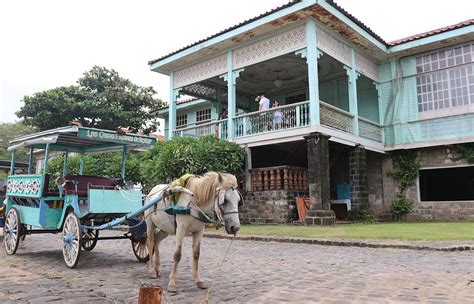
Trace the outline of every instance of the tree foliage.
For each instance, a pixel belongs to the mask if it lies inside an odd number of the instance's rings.
[[[121,153],[113,152],[103,153],[84,155],[84,175],[105,176],[103,177],[120,178],[121,176],[121,162],[122,158]],[[142,182],[142,180],[139,157],[131,153],[127,155],[126,166],[126,172],[125,179],[135,183]],[[49,160],[48,165],[48,173],[53,177],[49,180],[53,180],[57,177],[62,176],[64,159],[62,155]],[[79,156],[68,156],[67,161],[67,175],[79,175],[80,158]]]
[[[142,157],[142,174],[147,177],[147,182],[153,184],[163,183],[179,177],[185,173],[200,174],[210,171],[228,172],[236,175],[242,173],[245,153],[241,147],[234,143],[217,139],[211,136],[206,136],[198,139],[189,137],[177,137],[165,142],[160,142],[151,150],[144,153]]]
[[[20,122],[13,123],[0,123],[0,160],[7,160],[11,159],[11,152],[8,152],[7,149],[9,145],[10,140],[27,134],[34,133],[35,129]],[[23,148],[16,150],[15,157],[15,161],[21,161],[26,162],[28,159],[27,151]]]
[[[77,85],[55,88],[23,97],[24,106],[16,113],[26,124],[34,126],[41,130],[45,130],[65,126],[72,121],[80,121],[83,126],[115,130],[120,127],[128,127],[134,131],[143,131],[148,132],[156,129],[158,122],[152,111],[161,106],[162,101],[154,97],[156,93],[152,87],[141,87],[122,77],[114,70],[103,67],[95,66],[89,71],[85,72],[81,78],[77,81]]]

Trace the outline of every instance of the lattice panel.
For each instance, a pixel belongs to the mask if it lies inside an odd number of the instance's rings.
[[[321,124],[350,133],[353,133],[353,118],[350,114],[342,110],[337,110],[332,107],[322,104],[320,106],[320,120]]]
[[[193,65],[187,68],[180,70],[176,71],[174,77],[174,88],[180,88],[186,85],[192,84],[227,72],[227,55],[223,53],[223,55],[213,58],[204,61]]]
[[[350,67],[352,66],[351,51],[350,47],[332,37],[324,31],[318,27],[316,31],[317,38],[317,47],[328,55],[334,58],[344,64]]]
[[[208,84],[199,83],[195,83],[184,87],[180,92],[190,96],[199,97],[208,100],[217,100],[217,90],[215,87],[207,85]]]
[[[236,50],[233,53],[233,69],[244,67],[292,52],[300,49],[306,47],[306,33],[305,26],[299,26],[299,27],[260,41],[254,43]]]
[[[359,119],[359,136],[362,137],[376,141],[381,142],[382,142],[382,128],[376,124],[373,124],[363,120]]]
[[[358,71],[369,78],[377,82],[379,82],[378,68],[376,64],[364,56],[357,53],[355,55],[355,60],[356,70]]]

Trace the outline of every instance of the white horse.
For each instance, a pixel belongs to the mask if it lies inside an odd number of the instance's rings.
[[[217,222],[223,223],[228,234],[236,234],[240,227],[238,209],[243,203],[243,199],[237,188],[237,180],[232,174],[210,172],[201,177],[194,176],[189,179],[186,186],[194,195],[182,191],[176,205],[191,209],[191,214],[168,215],[164,210],[166,206],[173,205],[169,197],[165,197],[155,208],[151,208],[145,212],[147,228],[147,245],[150,256],[149,271],[152,277],[160,277],[160,266],[159,245],[161,241],[171,234],[176,234],[176,245],[172,270],[169,277],[168,292],[176,292],[176,277],[177,267],[180,260],[183,241],[185,234],[191,234],[193,239],[192,248],[193,252],[192,277],[198,288],[204,289],[208,288],[199,275],[198,266],[201,239],[205,228],[203,217],[213,219]],[[150,201],[167,189],[169,185],[156,185],[147,197],[146,202]]]

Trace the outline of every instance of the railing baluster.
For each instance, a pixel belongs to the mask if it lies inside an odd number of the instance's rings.
[[[278,169],[276,171],[276,190],[281,190],[281,171],[282,170]]]
[[[264,185],[263,189],[264,191],[268,191],[269,190],[268,187],[268,172],[269,174],[268,170],[265,170],[264,173]]]
[[[296,108],[296,127],[300,127],[301,126],[300,117],[300,108],[298,105]]]

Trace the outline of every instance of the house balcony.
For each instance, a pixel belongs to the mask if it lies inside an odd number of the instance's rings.
[[[305,101],[297,103],[268,109],[269,110],[237,114],[234,123],[233,138],[237,140],[245,138],[250,139],[260,135],[271,134],[274,139],[284,135],[284,131],[294,130],[294,134],[306,135],[310,126],[310,120],[309,101]],[[322,127],[334,130],[339,133],[349,134],[355,136],[354,125],[354,115],[344,110],[325,102],[320,101],[320,123]],[[186,137],[198,137],[210,135],[220,139],[228,139],[228,122],[225,118],[224,120],[218,120],[203,124],[178,129],[173,132],[173,136]],[[358,117],[358,136],[375,142],[382,143],[382,138],[383,126],[366,118]]]

